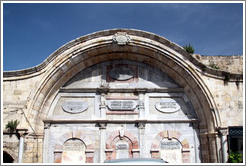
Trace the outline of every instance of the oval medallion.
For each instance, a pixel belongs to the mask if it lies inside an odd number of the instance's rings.
[[[179,110],[180,110],[181,107],[180,106],[174,99],[161,99],[161,101],[156,103],[155,106],[155,108],[161,112],[168,113],[173,113]]]
[[[114,68],[109,71],[109,76],[112,78],[116,80],[122,81],[130,79],[134,77],[134,74],[132,70],[130,69],[132,68],[122,67],[117,67],[119,68]]]
[[[65,101],[62,106],[63,110],[66,112],[74,114],[84,112],[88,107],[87,103],[83,101]]]

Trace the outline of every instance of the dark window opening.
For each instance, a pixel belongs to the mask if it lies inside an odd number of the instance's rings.
[[[241,159],[243,159],[243,127],[239,126],[228,127],[229,132],[227,140],[228,140],[228,151],[229,155],[233,153],[237,153],[237,154],[241,155]]]
[[[10,155],[6,152],[3,152],[3,163],[13,163],[14,159],[10,156],[12,155]]]

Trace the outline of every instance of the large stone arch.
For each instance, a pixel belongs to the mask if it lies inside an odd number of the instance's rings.
[[[35,125],[34,131],[43,131],[44,126],[43,121],[47,116],[51,103],[62,86],[75,75],[82,70],[95,64],[107,61],[125,59],[147,64],[155,67],[161,70],[167,74],[181,86],[192,104],[200,122],[200,129],[201,135],[205,135],[201,137],[201,144],[203,147],[205,153],[210,153],[210,158],[205,159],[204,162],[214,162],[218,159],[212,158],[216,153],[216,144],[215,140],[206,136],[214,133],[216,128],[220,126],[220,118],[215,104],[212,95],[200,76],[204,72],[201,68],[205,67],[191,55],[175,44],[162,37],[146,32],[134,30],[120,29],[115,29],[94,33],[74,40],[58,49],[56,52],[46,59],[44,63],[37,68],[43,76],[36,88],[31,95],[27,106],[28,116],[31,119],[30,122]],[[126,33],[121,36],[128,36],[131,40],[124,45],[117,44],[113,39],[115,34],[121,32]],[[215,74],[215,71],[209,69],[205,72],[211,75]],[[217,73],[216,74],[223,78],[223,73]],[[206,143],[212,140],[210,146]]]

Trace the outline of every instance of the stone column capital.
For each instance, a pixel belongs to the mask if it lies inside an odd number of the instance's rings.
[[[145,129],[145,124],[147,123],[143,122],[138,122],[137,125],[139,129]]]
[[[98,122],[99,129],[101,130],[102,129],[106,129],[107,125],[107,122]]]
[[[20,128],[15,130],[19,133],[20,137],[25,137],[28,133],[27,134],[28,129],[22,128]]]
[[[217,129],[220,134],[220,135],[224,136],[228,135],[228,128],[226,127],[219,127],[221,128],[217,128]]]
[[[49,129],[51,125],[51,123],[49,123],[45,122],[44,125],[44,129]]]
[[[199,121],[194,121],[192,122],[191,123],[191,124],[194,130],[195,129],[199,129]]]
[[[103,86],[98,88],[97,87],[97,91],[102,95],[106,95],[107,94],[109,90],[108,87]]]

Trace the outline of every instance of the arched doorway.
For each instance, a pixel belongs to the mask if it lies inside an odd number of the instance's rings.
[[[14,161],[14,160],[11,155],[4,151],[3,154],[3,163],[13,163]]]

